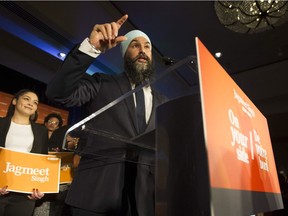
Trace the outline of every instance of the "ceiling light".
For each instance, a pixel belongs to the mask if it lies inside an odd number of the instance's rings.
[[[217,0],[214,4],[215,10],[218,17],[220,21],[224,26],[233,31],[241,33],[254,33],[263,31],[274,28],[282,24],[288,20],[288,12],[287,14],[288,6],[288,1],[274,0],[268,0],[253,1],[249,0],[237,1],[223,1]]]
[[[59,58],[64,59],[66,56],[66,54],[61,52],[60,51],[57,55]]]
[[[220,52],[216,52],[214,56],[217,58],[220,58],[222,55],[222,53]]]

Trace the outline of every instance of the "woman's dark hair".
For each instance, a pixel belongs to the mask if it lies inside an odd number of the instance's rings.
[[[62,115],[60,115],[57,113],[51,113],[47,115],[44,119],[44,124],[48,122],[50,118],[54,118],[53,117],[58,119],[59,122],[58,125],[60,128],[63,124],[63,120],[61,116]]]
[[[15,105],[13,105],[13,101],[14,99],[18,100],[20,96],[21,96],[27,93],[31,92],[37,95],[34,91],[27,89],[23,89],[19,91],[13,96],[13,97],[8,108],[7,112],[6,117],[12,117],[14,115],[15,109]],[[36,121],[38,117],[38,110],[36,110],[34,114],[30,116],[30,121],[36,122]]]

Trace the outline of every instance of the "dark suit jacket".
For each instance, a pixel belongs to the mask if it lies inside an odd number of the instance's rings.
[[[67,203],[73,206],[97,212],[106,213],[116,213],[116,215],[122,215],[121,208],[126,205],[126,201],[127,185],[128,178],[127,169],[136,175],[136,183],[132,181],[130,187],[135,187],[136,204],[139,215],[151,216],[154,215],[154,166],[140,164],[134,163],[127,164],[126,160],[131,160],[135,161],[140,158],[147,164],[153,164],[155,159],[153,154],[143,158],[142,151],[135,152],[127,149],[125,143],[116,142],[112,139],[108,139],[91,133],[87,133],[80,138],[82,146],[84,144],[82,155],[76,176],[74,178],[66,200]],[[78,106],[85,105],[89,114],[93,113],[114,100],[131,90],[131,86],[125,73],[113,76],[98,73],[92,76],[84,75],[85,71],[95,59],[79,51],[77,46],[66,58],[63,64],[52,81],[48,84],[46,93],[48,97],[67,106]],[[84,125],[98,131],[103,131],[129,139],[137,136],[135,109],[133,96],[132,96],[110,108]],[[155,109],[165,99],[156,92],[152,90],[153,98],[153,108],[151,116],[145,132],[155,129]]]
[[[43,126],[39,124],[32,122],[31,123],[32,130],[34,137],[33,146],[30,152],[33,153],[47,154],[48,152],[48,133],[47,129]],[[3,118],[0,118],[0,145],[1,147],[5,147],[5,143],[7,134],[10,127],[11,122],[11,118],[7,117]]]

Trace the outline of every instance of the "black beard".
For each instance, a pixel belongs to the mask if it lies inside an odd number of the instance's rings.
[[[145,55],[141,54],[132,59],[125,57],[124,66],[124,68],[127,74],[131,80],[133,84],[137,84],[141,83],[146,80],[150,80],[150,79],[154,73],[155,70],[151,60]],[[136,61],[140,58],[145,58],[147,62],[145,63],[143,63]]]

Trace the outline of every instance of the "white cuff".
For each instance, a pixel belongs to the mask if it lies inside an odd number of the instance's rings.
[[[89,43],[89,38],[87,38],[80,44],[79,51],[80,51],[94,58],[98,57],[101,53],[101,51],[96,49],[96,48]]]

